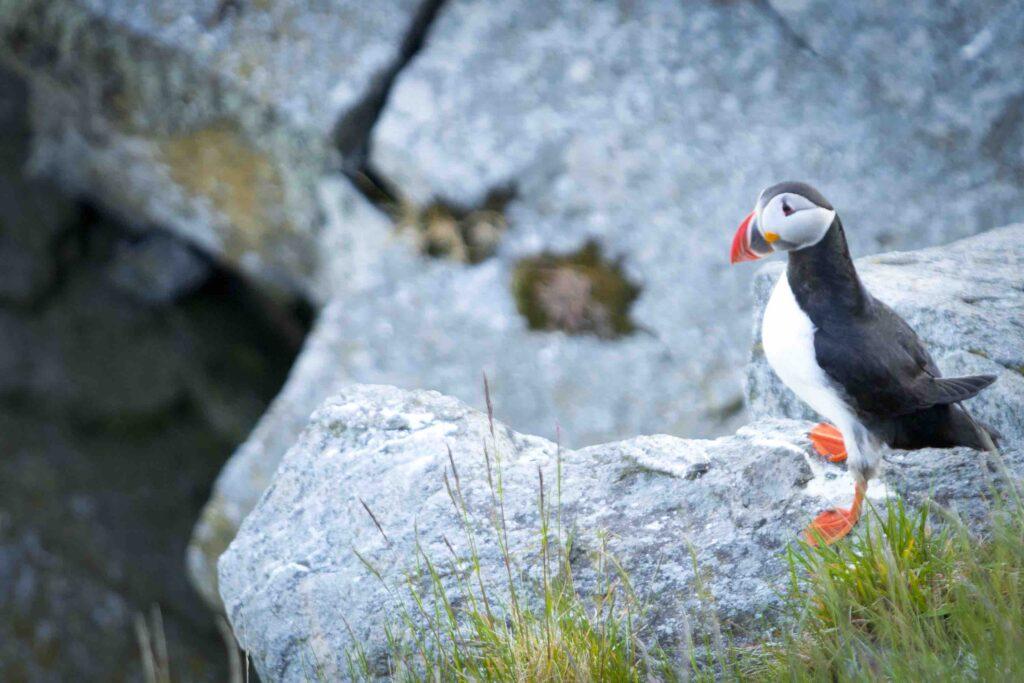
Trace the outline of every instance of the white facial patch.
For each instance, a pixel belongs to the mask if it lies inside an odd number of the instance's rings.
[[[791,249],[799,249],[817,244],[824,236],[835,218],[835,212],[818,206],[799,194],[782,193],[772,198],[759,214],[759,225],[762,233],[768,240],[768,233],[773,233]]]

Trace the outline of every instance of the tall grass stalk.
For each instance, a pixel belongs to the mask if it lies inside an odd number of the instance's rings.
[[[450,555],[441,559],[430,557],[417,535],[412,567],[397,585],[383,576],[368,559],[356,553],[363,565],[385,587],[398,609],[384,630],[389,659],[386,672],[372,666],[366,651],[358,644],[347,654],[348,676],[364,680],[386,674],[400,681],[639,681],[664,678],[667,667],[661,652],[649,653],[639,643],[643,610],[624,572],[608,552],[605,540],[593,555],[594,587],[585,599],[577,589],[569,559],[572,553],[572,539],[564,532],[561,513],[562,472],[561,447],[556,447],[555,497],[552,501],[542,468],[537,470],[537,553],[540,570],[531,577],[519,567],[509,544],[502,459],[494,433],[493,410],[485,380],[491,439],[483,444],[490,508],[487,533],[501,555],[504,579],[496,585],[486,579],[480,560],[480,545],[451,450],[443,478],[446,491],[458,519],[469,557],[460,557],[447,537],[442,539]],[[369,505],[363,504],[385,541],[391,544]]]

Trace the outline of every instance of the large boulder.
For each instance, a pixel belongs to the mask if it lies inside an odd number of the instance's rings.
[[[797,10],[822,14],[829,3],[543,3],[454,0],[441,7],[422,50],[400,71],[369,142],[371,174],[384,179],[405,213],[464,213],[494,206],[494,195],[513,190],[503,209],[508,226],[492,256],[474,264],[418,258],[388,231],[387,221],[341,185],[325,186],[320,201],[330,222],[324,233],[345,235],[328,253],[360,253],[369,267],[337,269],[335,290],[285,391],[222,476],[197,531],[188,561],[203,593],[216,597],[215,562],[310,414],[325,396],[353,381],[435,389],[481,407],[480,374],[486,371],[505,418],[513,428],[551,438],[560,424],[565,441],[578,446],[657,431],[696,437],[725,434],[744,422],[742,371],[749,344],[750,283],[755,269],[727,265],[728,240],[759,188],[787,176],[812,180],[840,207],[858,253],[938,244],[996,226],[1024,212],[1024,194],[1009,151],[1017,135],[1013,74],[1024,50],[1019,23],[1007,22],[999,3],[982,3],[961,19],[943,3],[921,1],[905,16],[876,4],[848,13],[841,30],[873,45],[913,43],[899,57],[908,67],[895,76],[888,56],[860,46],[852,57],[827,54],[794,31]],[[615,311],[602,311],[599,290],[610,277],[624,292]],[[599,321],[617,316],[629,323],[612,332]],[[543,285],[530,299],[530,283]]]
[[[554,443],[510,430],[457,400],[435,393],[358,384],[330,398],[314,414],[298,442],[290,449],[270,486],[220,561],[220,591],[234,632],[264,681],[300,681],[315,676],[334,681],[347,674],[346,658],[358,643],[373,663],[384,662],[386,625],[396,627],[403,588],[392,592],[363,565],[369,562],[390,588],[425,579],[415,572],[417,545],[434,561],[446,590],[455,591],[461,575],[449,558],[469,556],[468,541],[445,487],[458,480],[476,541],[483,582],[492,591],[492,602],[507,589],[506,570],[492,522],[494,510],[484,449],[490,454],[492,473],[500,466],[508,544],[519,595],[528,597],[540,574],[539,470],[543,475],[549,502],[555,494],[560,452]],[[824,464],[807,444],[808,421],[768,420],[716,440],[687,440],[663,434],[560,453],[562,531],[575,537],[571,559],[578,589],[586,596],[594,589],[593,553],[605,547],[629,574],[641,601],[650,605],[648,638],[680,654],[691,636],[700,643],[711,623],[700,620],[705,607],[741,641],[777,622],[779,593],[790,571],[782,552],[821,507],[845,502],[854,485],[841,467]],[[991,476],[980,453],[959,449],[890,455],[884,484],[870,489],[875,501],[893,488],[916,502],[928,495],[974,522],[984,517]],[[1016,476],[1024,472],[1024,452],[1009,450],[1005,459]],[[714,603],[703,603],[695,571],[700,573]]]
[[[500,590],[504,580],[496,542],[486,531],[490,517],[483,444],[502,456],[510,543],[526,583],[537,566],[537,468],[552,482],[556,446],[497,425],[493,442],[487,418],[450,397],[378,386],[350,386],[322,405],[284,460],[271,485],[220,562],[220,591],[235,631],[263,676],[276,681],[304,677],[303,662],[317,661],[332,675],[357,641],[375,655],[383,652],[383,626],[395,604],[354,553],[370,559],[389,582],[398,582],[409,570],[417,533],[427,551],[441,557],[444,539],[458,539],[458,520],[447,502],[443,479],[450,447],[479,533],[484,577]],[[770,371],[756,342],[747,374],[748,402],[755,421],[735,434],[712,441],[656,436],[562,452],[563,516],[584,550],[593,550],[607,531],[611,550],[631,574],[642,595],[658,595],[651,617],[654,637],[668,647],[681,646],[689,632],[700,634],[691,549],[714,597],[714,618],[732,626],[741,640],[752,623],[771,624],[785,566],[780,553],[819,508],[845,502],[853,485],[843,467],[824,463],[809,449],[806,436],[812,416]],[[1024,474],[1024,288],[1024,226],[1010,226],[937,248],[870,257],[857,262],[867,286],[914,325],[946,373],[995,373],[998,382],[967,404],[976,416],[1003,432],[1003,458],[1016,478]],[[965,448],[915,452],[886,451],[881,479],[869,489],[875,501],[895,491],[915,505],[926,498],[956,510],[971,523],[983,523],[992,480],[985,456]],[[755,307],[761,310],[783,264],[771,264],[756,277]],[[391,544],[385,543],[361,503],[373,508]],[[584,587],[590,570],[585,551],[576,558]]]
[[[322,273],[331,259],[351,264],[349,253],[328,252],[318,197],[320,179],[361,147],[395,69],[407,58],[406,35],[420,30],[419,0],[313,3],[302,0],[262,3],[209,0],[186,2],[79,0],[4,2],[0,14],[0,55],[15,63],[32,80],[33,124],[36,135],[33,164],[73,189],[93,196],[133,224],[151,222],[166,226],[264,283],[323,299]],[[360,231],[366,226],[348,223],[345,230]]]
[[[894,308],[918,333],[945,375],[995,374],[997,382],[964,405],[1003,434],[1005,444],[1024,445],[1024,225],[1014,225],[939,247],[916,251],[891,253],[859,259],[856,264],[866,287],[879,299]],[[778,378],[767,363],[760,341],[762,311],[785,264],[777,262],[761,268],[754,282],[754,297],[756,309],[753,345],[746,378],[748,404],[754,421],[767,417],[814,418],[813,413]]]
[[[723,434],[742,422],[740,378],[748,347],[751,269],[727,266],[728,239],[761,188],[785,178],[806,179],[819,186],[846,218],[858,253],[940,244],[1015,220],[1024,210],[1017,151],[1020,87],[1016,64],[1024,58],[1024,25],[1000,2],[973,3],[969,13],[933,0],[917,0],[908,8],[865,2],[828,20],[834,2],[752,2],[620,3],[453,0],[440,12],[424,49],[402,71],[372,136],[370,163],[411,203],[423,205],[440,198],[459,206],[478,207],[498,188],[515,188],[505,212],[510,225],[493,261],[484,266],[409,278],[346,306],[340,320],[351,330],[345,343],[361,351],[342,364],[358,380],[433,388],[474,401],[475,373],[487,366],[509,422],[518,429],[550,436],[556,419],[577,445],[656,430],[691,436]],[[628,311],[635,333],[609,342],[529,330],[508,300],[524,264],[539,254],[573,254],[592,243],[640,289]],[[386,334],[372,323],[383,310],[392,313]],[[536,311],[520,306],[518,312],[536,323]],[[849,35],[854,51],[831,38]]]

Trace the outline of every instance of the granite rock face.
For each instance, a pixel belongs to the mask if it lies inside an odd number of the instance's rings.
[[[32,166],[95,199],[141,230],[158,223],[273,289],[301,293],[323,306],[321,319],[289,384],[220,480],[189,550],[189,565],[201,592],[216,603],[215,563],[313,409],[337,388],[358,381],[438,390],[482,407],[478,377],[485,372],[511,426],[550,437],[559,423],[569,444],[584,445],[651,431],[707,437],[731,431],[745,420],[741,378],[749,337],[751,268],[726,265],[729,237],[761,187],[789,176],[813,181],[841,209],[858,253],[939,244],[1018,219],[1024,212],[1021,110],[1024,33],[1019,2],[955,4],[918,0],[895,10],[876,3],[839,8],[819,0],[663,3],[390,0],[374,3],[61,0],[0,0],[0,54],[31,80]],[[582,253],[591,248],[638,293],[619,313],[630,333],[620,337],[530,329],[531,305],[519,295],[524,263]],[[379,177],[405,209],[473,212],[498,190],[509,194],[494,255],[475,265],[422,258],[409,238],[337,172],[339,167]],[[112,277],[145,298],[174,297],[201,277],[186,250],[168,254],[156,243],[128,249]],[[17,276],[1,283],[0,295],[30,299],[47,276],[34,262],[11,260]],[[563,322],[595,313],[572,298],[600,286],[570,277],[559,279]],[[147,269],[153,258],[178,264],[156,281]]]
[[[1024,84],[1018,75],[1024,32],[1000,3],[974,3],[969,11],[920,1],[906,15],[874,3],[826,17],[825,3],[495,3],[455,0],[445,4],[430,27],[424,48],[400,71],[370,138],[369,165],[392,186],[402,203],[423,209],[437,201],[472,210],[498,189],[514,190],[504,212],[508,225],[494,256],[476,265],[418,259],[403,237],[388,234],[387,221],[340,183],[321,183],[326,235],[343,235],[328,252],[364,255],[332,271],[329,301],[307,345],[311,352],[262,424],[221,478],[189,554],[193,573],[204,594],[216,596],[214,564],[312,410],[334,389],[355,382],[435,389],[481,408],[480,373],[486,372],[504,416],[515,429],[552,438],[557,423],[567,444],[585,445],[647,432],[709,437],[731,431],[744,422],[742,367],[749,351],[752,267],[726,263],[731,233],[762,187],[788,176],[812,181],[841,209],[856,253],[941,244],[1024,216],[1024,195],[1013,157],[1019,131],[1012,112]],[[640,292],[627,311],[634,332],[614,339],[530,329],[517,294],[522,264],[539,257],[573,255],[593,244]],[[820,22],[857,40],[849,56],[813,42]],[[878,46],[899,44],[903,71]]]
[[[486,582],[500,592],[506,584],[497,542],[487,534],[491,510],[483,447],[501,455],[510,544],[524,593],[538,572],[538,467],[549,484],[556,479],[556,445],[497,425],[492,438],[487,417],[456,400],[433,392],[408,392],[392,387],[355,385],[342,389],[316,412],[220,562],[220,593],[236,634],[262,676],[271,680],[302,680],[312,660],[329,676],[345,675],[345,655],[358,642],[374,661],[383,661],[385,616],[398,610],[396,600],[364,566],[358,556],[368,559],[391,586],[410,573],[417,540],[439,564],[447,588],[458,580],[445,539],[464,555],[467,547],[443,482],[454,479],[446,450],[450,448],[468,502]],[[806,442],[811,416],[773,375],[756,343],[746,377],[752,424],[715,441],[652,436],[561,452],[563,519],[582,550],[573,561],[585,593],[590,585],[593,553],[607,537],[609,549],[629,573],[641,596],[654,596],[650,637],[683,656],[691,636],[699,641],[706,628],[690,557],[691,549],[714,600],[713,614],[742,641],[751,628],[778,623],[777,596],[787,569],[780,553],[819,509],[847,502],[853,483],[843,467],[822,462]],[[857,262],[865,283],[877,297],[894,307],[919,332],[945,373],[997,373],[998,382],[967,404],[971,412],[1003,433],[1003,459],[1013,477],[1024,476],[1024,356],[1024,226],[1010,226],[940,247],[868,257]],[[876,502],[896,491],[913,506],[927,499],[954,510],[971,525],[985,522],[994,468],[985,455],[966,449],[885,452],[881,477],[869,490]],[[761,310],[783,264],[772,264],[759,271],[755,283],[757,309]],[[386,541],[363,508],[363,501],[373,510],[387,537]]]
[[[382,87],[403,57],[403,40],[415,23],[418,0],[391,0],[382,3],[236,2],[201,0],[174,2],[82,0],[0,2],[0,51],[28,74],[33,86],[34,165],[75,191],[91,195],[131,223],[153,222],[167,227],[266,284],[323,298],[318,275],[323,268],[322,219],[317,195],[320,179],[341,163],[338,138],[364,140]],[[348,254],[334,252],[332,259],[345,260]]]
[[[526,364],[494,388],[515,428],[546,435],[557,419],[576,444],[655,430],[688,435],[722,434],[743,419],[734,412],[748,343],[752,268],[727,265],[728,240],[761,188],[785,178],[806,179],[820,188],[844,216],[858,253],[938,244],[1014,221],[1024,214],[1024,193],[1011,159],[1017,132],[1014,104],[1024,91],[1017,64],[1024,58],[1024,25],[1003,2],[986,2],[950,9],[948,3],[914,2],[909,10],[865,2],[825,19],[833,3],[743,3],[538,3],[453,0],[432,26],[427,46],[401,73],[373,134],[370,162],[414,203],[437,197],[471,207],[497,187],[513,186],[517,194],[506,210],[509,226],[490,271],[440,274],[399,284],[375,297],[375,311],[421,296],[421,322],[400,319],[390,345],[356,332],[351,341],[367,349],[366,364],[379,372],[352,368],[361,380],[386,382],[391,371],[407,386],[431,387],[465,398],[471,388],[456,382],[463,358],[431,354],[429,366],[410,377],[401,359],[422,353],[435,329],[459,329],[465,308],[493,310],[494,332],[474,340],[504,359],[525,343],[534,347],[546,365]],[[593,241],[642,289],[630,312],[638,333],[607,346],[586,339],[525,333],[500,303],[520,261],[543,252],[570,253]],[[350,327],[363,330],[372,311],[348,307]],[[521,408],[518,398],[533,384],[532,402]],[[985,49],[968,45],[995,30]],[[851,36],[852,50],[830,36]],[[799,35],[803,28],[822,46]],[[449,302],[459,292],[459,309]]]
[[[1022,107],[1024,103],[1024,80],[1014,65],[1024,58],[1024,4],[1019,0],[1007,2],[935,2],[931,0],[913,0],[896,5],[885,3],[832,3],[822,0],[767,0],[791,34],[822,58],[843,66],[851,78],[861,78],[881,102],[898,109],[919,126],[922,137],[934,143],[956,139],[955,147],[964,152],[974,148],[996,163],[995,174],[1003,178],[1024,179]]]
[[[964,404],[973,414],[1002,432],[1005,445],[1024,445],[1024,226],[1016,224],[941,247],[909,252],[897,252],[858,259],[857,266],[865,285],[874,296],[894,308],[920,336],[945,375],[995,374],[998,382]],[[746,378],[748,404],[754,421],[770,417],[816,418],[813,413],[778,379],[766,361],[760,342],[762,311],[785,264],[767,265],[758,272],[754,287],[756,308],[753,348]]]
[[[576,537],[572,561],[581,592],[593,590],[593,554],[603,546],[623,565],[643,600],[651,599],[650,638],[682,655],[690,633],[700,643],[708,624],[701,621],[691,550],[714,598],[714,615],[744,638],[744,629],[775,622],[778,592],[788,571],[782,552],[817,510],[848,497],[853,483],[841,468],[820,462],[805,438],[810,422],[768,420],[713,441],[651,435],[560,454],[552,441],[520,434],[497,422],[492,438],[487,416],[437,392],[406,392],[393,387],[355,385],[328,399],[314,414],[298,442],[290,449],[270,486],[220,561],[220,590],[234,631],[263,680],[300,681],[315,674],[333,681],[346,675],[345,657],[358,641],[372,662],[383,661],[384,627],[394,616],[403,591],[390,592],[364,567],[361,557],[374,566],[389,586],[397,586],[413,569],[417,541],[438,568],[447,590],[459,579],[450,552],[466,558],[469,544],[444,486],[458,477],[475,536],[485,584],[500,594],[508,584],[492,523],[493,503],[487,481],[486,444],[495,470],[500,463],[509,543],[519,595],[527,596],[539,572],[538,471],[543,472],[548,497],[554,495],[559,456],[562,470],[562,525]],[[895,488],[915,502],[930,490],[935,499],[973,521],[981,517],[990,475],[980,455],[963,449],[918,453],[888,470],[885,485],[871,489],[876,498]],[[1018,448],[1006,454],[1011,470],[1024,473],[1024,456]],[[362,506],[371,508],[384,536]]]

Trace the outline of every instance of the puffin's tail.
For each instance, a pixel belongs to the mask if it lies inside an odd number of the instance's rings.
[[[982,375],[955,377],[937,377],[930,380],[928,386],[929,398],[932,404],[954,404],[973,397],[997,380],[996,375],[986,374]]]
[[[959,445],[967,446],[982,451],[986,451],[999,455],[998,442],[1002,435],[992,427],[974,418],[960,403],[951,407],[953,432]]]

